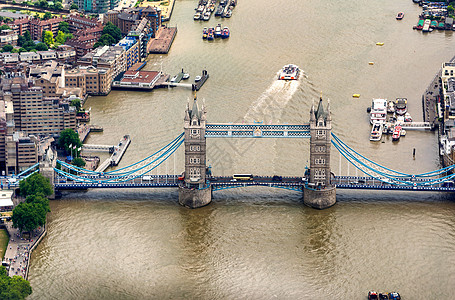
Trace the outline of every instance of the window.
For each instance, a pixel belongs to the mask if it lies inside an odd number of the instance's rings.
[[[190,151],[200,151],[200,145],[190,145]]]
[[[191,136],[199,136],[200,130],[198,129],[192,129],[191,132]]]
[[[317,130],[316,137],[319,139],[324,139],[325,137],[325,130]]]
[[[316,146],[315,149],[316,152],[325,152],[325,146]]]
[[[194,157],[196,158],[190,158],[190,164],[199,164],[200,162],[200,158]]]
[[[316,158],[315,160],[315,164],[325,164],[325,159],[323,158]]]

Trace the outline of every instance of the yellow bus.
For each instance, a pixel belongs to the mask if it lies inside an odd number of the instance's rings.
[[[251,174],[234,174],[233,177],[233,179],[238,180],[253,180],[253,175]]]

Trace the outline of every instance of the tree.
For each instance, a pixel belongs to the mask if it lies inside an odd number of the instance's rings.
[[[122,35],[120,29],[112,23],[110,22],[108,22],[103,29],[103,35],[106,34],[108,34],[114,38],[117,43],[122,37]]]
[[[43,219],[42,214],[44,209],[41,205],[37,205],[33,203],[21,203],[13,209],[12,219],[14,228],[18,228],[20,232],[26,231],[30,232],[42,225],[42,221]],[[44,218],[45,221],[45,215]]]
[[[42,19],[45,20],[51,19],[52,18],[52,14],[49,12],[45,12],[45,14],[44,14]]]
[[[71,10],[76,9],[77,10],[79,8],[77,4],[73,3],[72,3],[70,7]]]
[[[10,52],[13,48],[13,46],[8,44],[2,47],[2,52]]]
[[[11,29],[8,25],[5,24],[0,26],[0,30],[4,30]]]
[[[54,39],[52,31],[45,31],[44,33],[43,42],[47,45],[49,46],[54,44]]]
[[[58,27],[58,30],[63,32],[64,33],[69,33],[69,24],[66,22],[61,22]]]
[[[28,51],[32,51],[30,50],[35,49],[35,45],[36,46],[34,42],[32,41],[27,41],[23,44],[23,48],[27,49],[25,50]]]
[[[63,9],[62,3],[58,2],[55,2],[53,6],[51,7],[56,10],[60,10]]]
[[[73,148],[75,145],[77,149],[78,148],[82,146],[82,142],[80,140],[78,133],[76,133],[73,129],[69,128],[64,130],[60,133],[59,141],[59,145],[60,147],[65,149],[67,153],[71,153],[72,151],[69,147],[71,144]]]
[[[46,51],[48,50],[48,46],[44,43],[38,43],[35,47],[36,50],[39,51]]]
[[[22,46],[26,41],[25,37],[21,35],[18,36],[17,44],[18,46]]]
[[[105,45],[111,45],[116,43],[117,41],[116,42],[115,38],[108,34],[104,34],[100,37],[99,42],[101,42]]]
[[[37,195],[48,196],[52,195],[53,191],[52,187],[48,178],[45,177],[38,173],[36,173],[23,180],[20,181],[19,186],[21,195],[25,197],[32,195]]]
[[[65,34],[61,31],[58,31],[57,37],[55,38],[55,42],[59,44],[64,44],[66,40],[65,38]]]
[[[76,98],[77,99],[73,99],[70,103],[70,105],[75,107],[77,112],[79,112],[81,109],[81,103],[80,99]]]
[[[21,300],[25,298],[32,293],[32,289],[28,281],[19,276],[8,277],[5,266],[0,266],[0,299],[16,299]]]
[[[29,31],[30,30],[26,30],[24,34],[24,36],[27,42],[28,41],[32,41],[31,35]]]
[[[21,47],[18,51],[20,52],[18,53],[26,52],[27,50],[26,49]]]
[[[19,50],[14,48],[11,50],[11,53],[19,53]]]
[[[77,157],[72,160],[72,164],[78,167],[82,167],[81,168],[85,166],[86,164],[86,163],[81,157]]]

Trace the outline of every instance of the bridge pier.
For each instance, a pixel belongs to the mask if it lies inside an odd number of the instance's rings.
[[[188,208],[198,208],[207,205],[211,202],[212,198],[212,193],[211,186],[209,185],[203,189],[193,188],[189,188],[182,186],[179,187],[179,204]]]
[[[318,209],[324,209],[333,206],[336,202],[336,187],[327,187],[321,190],[304,187],[303,192],[304,204],[310,207]]]

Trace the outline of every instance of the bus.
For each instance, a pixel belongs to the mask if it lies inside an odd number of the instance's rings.
[[[238,180],[253,180],[253,175],[251,174],[234,174],[233,177],[233,179]]]

